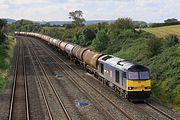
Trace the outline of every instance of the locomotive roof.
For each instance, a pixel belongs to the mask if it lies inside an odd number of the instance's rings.
[[[104,55],[98,59],[100,62],[106,63],[110,65],[115,67],[124,71],[128,70],[133,71],[142,71],[140,70],[144,71],[149,69],[141,65],[135,64],[131,62],[128,61],[128,60],[120,58],[110,55]]]

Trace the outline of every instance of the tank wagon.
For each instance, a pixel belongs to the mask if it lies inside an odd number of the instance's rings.
[[[72,56],[72,52],[75,46],[75,45],[69,43],[65,46],[64,50],[65,48],[65,52],[67,56],[67,57],[71,57]]]
[[[77,45],[73,48],[72,52],[72,56],[76,57],[75,58],[75,61],[79,63],[83,63],[83,53],[87,50],[89,49],[87,48],[85,48],[81,46]]]
[[[89,72],[94,73],[96,73],[97,72],[98,58],[103,55],[105,54],[98,53],[90,50],[86,50],[83,55],[83,59],[85,64],[84,63],[85,67],[85,69],[86,67],[88,71],[89,69]]]
[[[151,92],[151,87],[150,72],[148,68],[144,66],[137,64],[135,64],[125,59],[123,59],[113,56],[95,52],[87,48],[77,45],[76,45],[55,39],[45,35],[37,34],[39,33],[21,32],[15,32],[15,35],[19,35],[32,37],[37,38],[47,43],[56,48],[64,55],[65,55],[76,63],[82,65],[87,71],[91,73],[103,83],[109,86],[119,93],[119,95],[124,97],[131,101],[143,101],[147,100],[150,96]]]
[[[65,46],[69,43],[63,42],[61,42],[58,47],[59,47],[62,52],[64,53],[65,49]]]

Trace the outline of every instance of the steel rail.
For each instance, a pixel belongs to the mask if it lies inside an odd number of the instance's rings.
[[[48,112],[48,117],[49,115],[50,120],[53,120],[52,113],[51,113],[49,105],[47,99],[45,95],[44,88],[43,90],[42,84],[40,78],[40,77],[37,72],[35,66],[35,61],[34,61],[31,53],[29,47],[26,46],[26,48],[27,48],[30,55],[30,58],[32,62],[34,71],[36,76],[37,82],[38,80],[38,85],[39,85],[42,96],[46,107]]]
[[[16,85],[18,73],[18,68],[19,70],[18,64],[20,57],[19,59],[19,55],[17,55],[16,58],[15,69],[14,73],[12,90],[11,99],[9,113],[8,120],[12,120],[13,118],[13,112],[16,112],[12,109],[14,109],[15,99],[16,93],[15,95],[17,85],[16,87]],[[29,104],[28,95],[27,80],[25,67],[24,56],[24,52],[22,49],[22,57],[21,55],[22,59],[23,70],[22,73],[23,71],[24,86],[25,101],[26,113],[26,118],[24,119],[28,120],[30,119],[29,116]],[[21,48],[19,44],[18,48],[19,48],[18,54],[19,53],[20,53]],[[20,45],[20,43],[21,43],[20,41],[22,40],[18,40]]]
[[[34,55],[37,60],[38,64],[41,66],[41,70],[42,70],[44,75],[48,81],[55,94],[55,95],[57,98],[57,99],[61,106],[65,114],[68,119],[69,120],[71,120],[71,118],[65,107],[65,106],[58,94],[57,91],[52,82],[49,78],[45,69],[39,59],[35,53],[33,49],[32,50],[32,51]],[[30,41],[32,42],[31,39]]]
[[[163,111],[151,104],[149,103],[145,103],[152,108],[157,111],[171,120],[177,120],[175,118],[169,115]]]

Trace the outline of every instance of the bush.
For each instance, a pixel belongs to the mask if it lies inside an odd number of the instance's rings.
[[[174,46],[179,43],[179,39],[177,35],[169,35],[165,37],[165,46],[168,47]]]
[[[158,38],[155,38],[147,40],[146,45],[147,43],[147,53],[148,57],[152,57],[152,56],[156,55],[161,52],[161,47],[162,45],[161,40],[157,39]]]

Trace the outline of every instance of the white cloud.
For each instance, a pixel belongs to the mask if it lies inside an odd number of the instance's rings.
[[[144,20],[148,22],[163,22],[163,20],[167,18],[172,17],[176,18],[180,20],[180,1],[178,0],[174,0],[174,2],[171,1],[173,0],[165,0],[167,1],[161,0],[115,0],[1,0],[0,5],[0,17],[4,17],[20,19],[23,18],[34,20],[69,20],[68,18],[68,14],[70,11],[81,10],[83,11],[85,19],[87,20],[98,19],[116,19],[120,17],[129,17],[135,20]]]
[[[32,4],[45,3],[49,3],[53,1],[51,0],[9,0],[10,3],[15,4]]]

